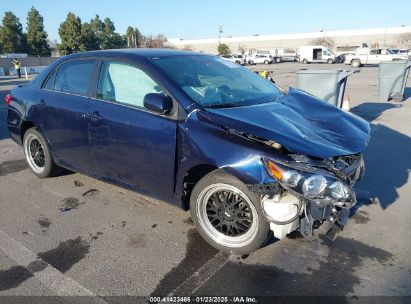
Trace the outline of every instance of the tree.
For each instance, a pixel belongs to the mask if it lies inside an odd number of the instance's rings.
[[[230,47],[226,44],[223,43],[218,45],[217,50],[219,55],[227,55],[231,53],[231,51]]]
[[[408,49],[411,48],[411,32],[407,33],[404,33],[399,36],[399,42],[401,46]]]
[[[245,45],[243,44],[239,44],[238,49],[239,52],[243,55],[245,54],[247,49]]]
[[[23,53],[27,52],[27,37],[24,33],[23,35],[22,26],[18,18],[11,12],[9,11],[5,13],[2,21],[2,25],[0,29],[0,43],[2,50],[2,52],[7,53]]]
[[[136,48],[141,47],[143,41],[143,37],[138,28],[134,28],[130,26],[127,28],[127,32],[125,36],[125,40],[128,48]]]
[[[311,42],[312,45],[319,45],[327,47],[331,49],[333,49],[334,48],[336,43],[335,42],[332,38],[328,37],[320,37],[318,38],[312,39]]]
[[[183,50],[188,51],[193,51],[193,47],[190,45],[185,45],[183,48]]]
[[[167,48],[171,47],[167,44],[167,38],[162,34],[158,34],[155,36],[152,35],[144,36],[144,41],[143,43],[144,47],[149,48]]]
[[[115,32],[115,28],[114,23],[109,19],[111,18],[105,18],[103,24],[99,39],[101,49],[112,49],[125,47],[126,43],[121,35]]]
[[[67,16],[66,20],[60,24],[58,32],[62,43],[58,45],[58,50],[63,54],[69,54],[81,51],[82,37],[81,31],[82,27],[81,19],[74,14],[70,12]]]
[[[80,50],[83,51],[87,51],[98,50],[100,49],[100,45],[97,36],[92,27],[89,23],[86,22],[82,24],[81,31],[81,41]]]
[[[32,6],[27,17],[27,42],[29,50],[32,55],[36,55],[45,56],[50,55],[50,49],[47,42],[47,34],[44,29],[43,18],[37,10]]]

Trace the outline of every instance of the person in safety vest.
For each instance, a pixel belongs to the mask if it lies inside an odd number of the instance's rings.
[[[20,68],[21,69],[20,63],[15,57],[12,62],[13,65],[14,63],[14,67],[17,73],[18,78],[21,78],[21,72]]]

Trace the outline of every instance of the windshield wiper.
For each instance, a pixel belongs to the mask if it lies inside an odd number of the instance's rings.
[[[207,104],[202,106],[205,108],[224,108],[235,107],[240,106],[240,105],[233,103],[215,103],[213,104]]]

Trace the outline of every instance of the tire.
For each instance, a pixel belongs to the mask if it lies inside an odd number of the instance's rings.
[[[205,176],[195,185],[190,198],[190,209],[193,221],[202,237],[212,246],[219,250],[236,254],[245,254],[250,253],[258,249],[267,240],[270,230],[269,224],[264,217],[259,195],[253,192],[249,191],[245,184],[236,178],[220,170],[212,172]],[[241,218],[236,217],[241,213]]]
[[[57,175],[63,170],[55,164],[52,157],[50,149],[43,135],[35,128],[29,128],[25,133],[23,139],[23,147],[26,160],[30,168],[35,175],[39,178],[45,178]]]
[[[351,62],[352,67],[357,68],[361,66],[361,63],[359,59],[353,59]]]
[[[235,61],[236,64],[240,65],[242,63],[239,61]]]
[[[276,57],[278,58],[275,58],[275,62],[277,63],[281,63],[282,61],[280,57]]]
[[[303,59],[302,62],[304,64],[308,64],[308,60],[307,59]]]
[[[331,59],[328,59],[327,62],[328,64],[332,64],[335,62]]]
[[[255,65],[254,61],[252,60],[251,59],[248,63],[251,65]]]
[[[265,59],[264,64],[268,65],[270,63],[268,62],[270,61],[266,60]]]

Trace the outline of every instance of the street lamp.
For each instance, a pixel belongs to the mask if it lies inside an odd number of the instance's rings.
[[[220,43],[220,39],[221,35],[223,32],[223,26],[221,25],[218,27],[219,31],[219,45]]]

